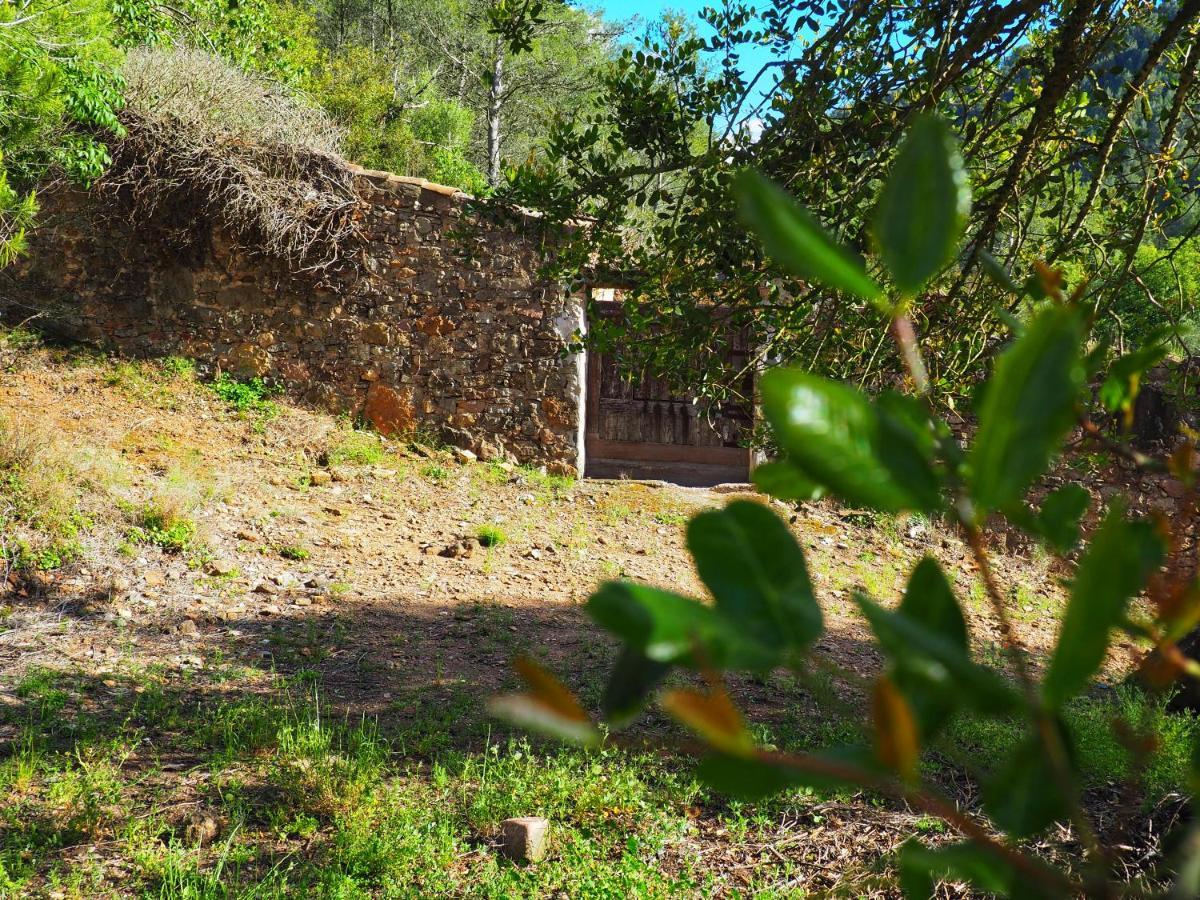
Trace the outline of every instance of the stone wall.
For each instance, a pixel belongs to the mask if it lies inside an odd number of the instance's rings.
[[[64,190],[43,198],[43,224],[34,236],[30,258],[0,284],[0,311],[20,319],[28,306],[47,309],[43,322],[66,335],[139,356],[179,354],[243,375],[277,379],[294,395],[326,408],[361,413],[384,433],[427,431],[485,457],[502,455],[568,472],[580,465],[581,359],[564,353],[567,340],[582,324],[582,303],[536,275],[544,256],[530,221],[502,225],[478,219],[461,193],[418,180],[356,169],[355,183],[364,242],[357,273],[328,284],[293,274],[280,264],[241,252],[217,229],[206,230],[206,248],[186,262],[80,192]]]

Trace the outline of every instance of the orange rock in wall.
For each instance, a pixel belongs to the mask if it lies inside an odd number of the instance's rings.
[[[386,436],[411,432],[416,424],[415,412],[410,398],[407,394],[379,382],[373,382],[368,390],[364,414],[367,420],[382,434]]]

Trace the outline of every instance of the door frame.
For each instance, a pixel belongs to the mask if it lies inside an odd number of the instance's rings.
[[[695,470],[710,466],[715,471],[719,469],[726,475],[735,472],[748,480],[756,461],[754,451],[748,447],[714,447],[639,441],[614,441],[600,437],[598,429],[601,395],[601,354],[589,349],[586,355],[586,375],[584,429],[584,475],[589,467],[620,463],[675,464]],[[620,301],[592,301],[592,285],[587,288],[587,307],[589,312],[598,305],[612,303],[615,310]],[[752,406],[750,411],[752,424],[757,410]],[[694,470],[689,477],[695,478]]]

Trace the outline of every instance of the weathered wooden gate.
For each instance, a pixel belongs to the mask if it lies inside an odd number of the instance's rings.
[[[743,444],[752,426],[752,414],[747,407],[732,403],[715,410],[703,408],[692,399],[672,390],[665,380],[653,377],[630,379],[622,375],[611,356],[591,351],[588,356],[585,473],[588,477],[658,479],[689,485],[707,485],[748,480],[752,452]],[[748,357],[746,348],[736,342],[727,359],[732,371],[744,369]],[[598,304],[602,316],[620,315],[620,304]],[[743,394],[752,395],[753,375],[747,374]]]

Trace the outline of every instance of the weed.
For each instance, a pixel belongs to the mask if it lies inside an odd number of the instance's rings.
[[[486,548],[498,547],[507,542],[508,537],[504,530],[499,526],[494,524],[486,524],[479,527],[477,534],[477,538],[482,546]]]
[[[286,545],[278,548],[277,552],[282,558],[294,561],[303,561],[311,558],[311,552],[307,549],[298,545]]]
[[[55,569],[78,557],[82,549],[79,539],[81,533],[92,526],[91,518],[80,508],[76,473],[64,458],[65,454],[48,436],[0,415],[0,559],[17,568]]]
[[[328,462],[332,465],[346,464],[359,465],[371,465],[381,463],[387,455],[380,436],[372,432],[359,430],[355,430],[346,435],[339,443],[328,451]]]
[[[441,483],[447,480],[450,476],[450,470],[441,464],[435,463],[430,463],[420,469],[420,474],[424,477],[436,483]]]
[[[270,399],[282,393],[279,388],[258,377],[245,380],[235,378],[227,373],[221,373],[209,386],[213,393],[226,404],[228,408],[240,416],[251,420],[253,429],[258,432],[265,430],[266,423],[278,417],[281,412],[279,405]]]
[[[126,533],[126,541],[133,544],[146,544],[156,546],[166,552],[181,553],[192,548],[197,539],[197,527],[181,504],[169,496],[157,498],[131,510],[133,525]]]
[[[653,520],[659,524],[670,526],[681,526],[686,524],[690,517],[685,513],[677,511],[657,511],[652,516]]]

